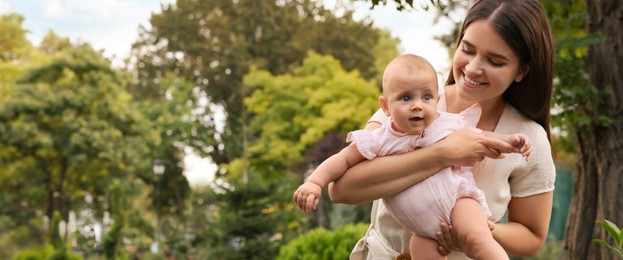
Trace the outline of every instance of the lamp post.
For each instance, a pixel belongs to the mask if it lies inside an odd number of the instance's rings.
[[[156,191],[157,201],[157,215],[155,231],[154,236],[154,240],[151,245],[150,249],[151,249],[152,253],[158,253],[159,249],[160,222],[161,208],[161,200],[160,196],[161,188],[162,176],[165,170],[164,162],[160,159],[156,159],[153,163],[153,171],[156,176],[157,180],[157,187]]]

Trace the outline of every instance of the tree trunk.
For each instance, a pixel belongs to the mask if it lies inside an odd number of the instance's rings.
[[[572,199],[566,230],[565,246],[567,250],[569,259],[616,259],[616,255],[604,247],[591,241],[595,238],[600,238],[612,243],[608,235],[595,221],[607,219],[620,226],[623,226],[623,138],[623,60],[623,3],[619,0],[585,0],[588,14],[587,29],[589,34],[598,34],[602,37],[600,43],[589,47],[588,52],[589,81],[602,95],[589,106],[594,110],[586,112],[593,119],[589,125],[576,126],[575,133],[578,149],[578,161],[574,176],[574,195]],[[601,124],[597,116],[607,116],[612,120],[612,124]]]

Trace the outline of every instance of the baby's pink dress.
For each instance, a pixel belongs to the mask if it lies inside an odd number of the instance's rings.
[[[435,233],[440,230],[439,226],[442,221],[450,223],[450,215],[455,203],[458,198],[473,198],[481,204],[487,216],[491,215],[483,192],[477,188],[470,168],[464,167],[460,170],[455,170],[451,167],[446,167],[430,177],[416,184],[393,196],[382,198],[387,209],[396,221],[412,232],[425,237],[435,238]],[[475,105],[457,115],[440,111],[438,117],[430,126],[426,128],[421,136],[408,135],[394,131],[389,123],[373,131],[358,130],[348,134],[347,141],[353,141],[362,155],[368,159],[372,159],[378,156],[384,156],[403,153],[432,144],[444,138],[457,129],[466,127],[479,132],[475,127],[479,119],[481,112],[480,105]]]

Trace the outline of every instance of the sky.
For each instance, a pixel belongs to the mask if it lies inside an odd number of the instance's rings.
[[[104,50],[104,55],[112,60],[114,64],[121,64],[121,60],[129,55],[131,45],[138,37],[138,25],[149,26],[149,18],[152,13],[159,13],[162,5],[172,3],[176,0],[0,0],[0,14],[11,12],[22,14],[26,18],[22,26],[30,32],[27,36],[34,45],[38,45],[46,34],[51,30],[60,36],[69,37],[72,42],[87,42],[97,50]],[[356,2],[357,10],[353,18],[358,19],[367,15],[371,16],[376,27],[390,30],[393,37],[398,37],[401,41],[401,53],[411,53],[419,55],[427,59],[439,73],[446,76],[449,62],[446,49],[434,37],[450,31],[451,27],[450,22],[444,21],[433,24],[434,12],[418,10],[398,12],[389,0],[387,6],[378,6],[371,10],[369,1]],[[205,185],[212,180],[216,167],[208,160],[191,154],[185,158],[186,169],[185,174],[192,185]],[[323,0],[326,6],[332,7],[344,0]],[[430,2],[421,0],[425,3]]]

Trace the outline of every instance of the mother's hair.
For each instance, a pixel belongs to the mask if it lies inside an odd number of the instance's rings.
[[[473,22],[477,20],[486,20],[492,27],[507,43],[519,58],[522,67],[528,66],[529,71],[520,82],[513,82],[503,95],[504,99],[526,116],[541,125],[545,130],[550,138],[550,103],[552,92],[554,60],[555,50],[552,33],[548,20],[538,0],[479,0],[472,5],[465,18],[456,43],[457,48],[465,33],[466,28]],[[446,84],[455,84],[454,75],[450,72]]]

